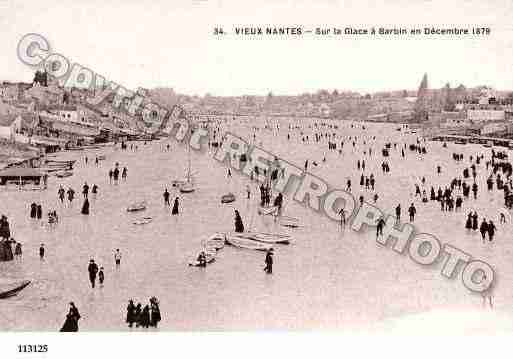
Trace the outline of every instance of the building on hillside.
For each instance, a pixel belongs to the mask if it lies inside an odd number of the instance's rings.
[[[478,109],[476,110],[467,110],[467,117],[471,122],[475,123],[495,121],[505,121],[505,110],[486,110]]]

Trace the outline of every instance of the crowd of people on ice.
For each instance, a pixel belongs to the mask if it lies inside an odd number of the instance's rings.
[[[128,327],[132,328],[134,324],[136,328],[140,327],[145,328],[153,327],[156,328],[158,327],[158,323],[162,320],[159,301],[156,297],[151,297],[149,300],[149,304],[147,304],[143,307],[141,303],[134,304],[134,300],[130,299],[126,310],[126,323],[128,323]]]

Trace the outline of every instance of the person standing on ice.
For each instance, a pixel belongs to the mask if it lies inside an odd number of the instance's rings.
[[[179,204],[178,197],[176,197],[174,201],[174,203],[171,214],[174,215],[178,215],[179,213]]]
[[[89,187],[86,181],[83,186],[83,189],[82,193],[84,198],[87,199],[88,197]]]
[[[472,228],[475,232],[477,230],[478,226],[478,216],[476,211],[474,211],[474,214],[472,216]]]
[[[238,210],[235,210],[235,232],[239,233],[243,233],[244,231],[244,227],[240,214]]]
[[[413,223],[414,219],[416,213],[416,209],[413,203],[412,202],[408,210],[409,214],[409,219],[411,223],[412,221]]]
[[[163,194],[164,202],[165,205],[170,206],[170,193],[169,193],[167,188],[165,188],[165,190]]]
[[[271,249],[267,251],[265,261],[266,266],[264,269],[264,271],[268,274],[272,274],[273,258],[273,250],[271,247]]]
[[[67,192],[68,196],[68,201],[70,202],[70,206],[71,205],[74,198],[74,192],[75,194],[74,190],[70,187]]]
[[[58,196],[62,204],[64,202],[65,192],[64,187],[63,189],[62,184],[59,188],[58,192]]]
[[[401,206],[399,203],[395,209],[397,223],[398,222],[400,221],[401,211]]]
[[[98,267],[96,263],[95,264],[94,259],[91,259],[89,264],[88,267],[89,279],[91,283],[92,288],[95,288],[95,284],[96,276],[98,271]]]
[[[496,227],[495,226],[493,222],[493,221],[490,220],[488,224],[487,231],[488,231],[489,241],[491,242],[493,239],[495,232]]]
[[[345,210],[344,208],[341,208],[339,212],[340,217],[341,225],[345,226],[346,223]]]
[[[119,269],[122,256],[119,249],[116,249],[114,256],[115,261],[116,269]]]
[[[380,217],[377,223],[376,230],[376,237],[377,239],[379,235],[383,236],[383,227],[384,227],[386,223],[383,218],[384,217]]]
[[[488,223],[487,223],[485,218],[483,218],[483,220],[480,226],[480,230],[483,242],[485,241],[485,236],[488,231]]]

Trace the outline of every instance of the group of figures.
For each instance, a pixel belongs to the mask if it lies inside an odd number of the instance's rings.
[[[159,302],[156,297],[151,297],[149,300],[149,304],[146,304],[143,308],[141,303],[134,305],[133,300],[129,300],[129,303],[127,307],[127,312],[126,321],[131,329],[134,323],[136,327],[140,327],[145,328],[154,327],[156,328],[161,320],[161,315],[160,311]]]

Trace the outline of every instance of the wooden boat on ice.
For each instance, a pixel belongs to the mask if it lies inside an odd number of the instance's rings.
[[[247,232],[239,233],[235,232],[227,233],[227,237],[229,236],[233,237],[246,239],[254,241],[261,242],[269,244],[290,244],[291,239],[289,235],[279,234],[266,233],[256,232]]]
[[[59,171],[55,173],[55,176],[59,178],[64,178],[69,177],[73,175],[73,172],[69,171]]]
[[[215,233],[207,239],[205,240],[203,244],[204,246],[207,250],[211,249],[216,250],[216,251],[221,249],[224,248],[226,235],[222,233]]]
[[[269,215],[274,214],[277,212],[278,208],[277,206],[273,206],[269,207],[259,207],[258,210],[258,214],[263,215]]]
[[[291,217],[285,216],[280,216],[282,217],[278,217],[278,221],[281,226],[292,228],[296,228],[301,227],[301,224],[299,223],[299,219]]]
[[[32,282],[28,280],[24,280],[24,281],[12,283],[13,284],[1,285],[0,283],[0,299],[3,299],[8,298],[14,296],[19,292],[29,285]]]
[[[225,240],[226,244],[245,249],[257,250],[262,251],[268,251],[273,247],[269,244],[265,243],[239,236],[227,234]]]
[[[144,225],[149,223],[153,221],[152,217],[143,217],[134,221],[133,224],[138,225]]]
[[[202,264],[198,259],[199,254],[191,259],[188,264],[191,266],[200,267],[205,266],[214,262],[216,258],[215,252],[209,251],[205,251],[205,264]]]
[[[221,197],[221,203],[225,204],[234,202],[236,199],[235,195],[231,192],[226,194],[222,196]]]
[[[138,202],[131,205],[127,207],[127,211],[129,212],[133,212],[145,210],[146,208],[146,202],[142,201],[144,202]]]

